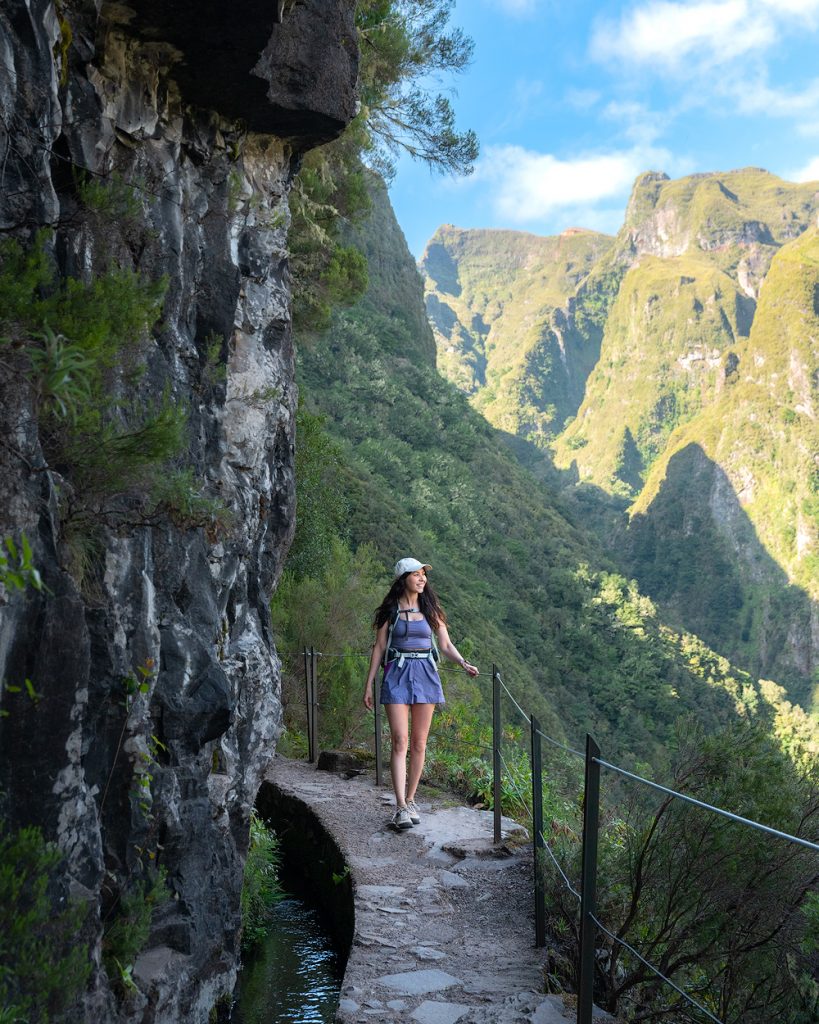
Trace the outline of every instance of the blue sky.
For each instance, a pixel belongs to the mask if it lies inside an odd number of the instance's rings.
[[[634,178],[644,170],[661,170],[672,176],[758,165],[792,181],[819,180],[819,0],[636,0],[630,3],[559,0],[458,0],[452,19],[475,40],[474,62],[464,73],[440,84],[445,91],[454,86],[459,128],[474,128],[483,148],[472,177],[456,180],[431,175],[427,168],[402,157],[390,192],[398,219],[416,257],[440,223],[465,227],[505,227],[548,235],[576,225],[614,233],[619,228]]]

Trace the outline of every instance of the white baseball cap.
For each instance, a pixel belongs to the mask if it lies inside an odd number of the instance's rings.
[[[433,566],[423,563],[416,559],[411,557],[406,557],[401,559],[396,563],[394,572],[396,578],[408,573],[423,569],[430,570]]]

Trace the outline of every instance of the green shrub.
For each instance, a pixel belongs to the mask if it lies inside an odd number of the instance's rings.
[[[39,419],[41,441],[48,463],[70,483],[60,507],[63,540],[71,539],[71,551],[66,552],[68,567],[83,566],[86,543],[100,524],[115,525],[123,517],[151,522],[164,514],[182,528],[204,527],[215,532],[227,525],[228,516],[221,504],[205,496],[191,469],[177,465],[188,444],[188,409],[167,390],[159,397],[128,397],[145,371],[148,335],[161,310],[166,281],[149,281],[131,270],[111,269],[88,281],[60,280],[48,254],[47,234],[41,232],[28,250],[14,240],[0,241],[0,353],[9,382],[31,386]],[[102,215],[130,211],[134,196],[123,183],[81,183],[81,198]],[[210,365],[220,355],[209,338],[208,364],[202,378],[207,385],[216,372]]]
[[[77,181],[77,192],[80,200],[86,209],[104,219],[123,221],[136,221],[142,213],[142,206],[139,196],[139,187],[129,184],[119,175],[115,173],[106,178],[88,176]]]
[[[279,846],[276,834],[253,810],[250,821],[250,840],[247,858],[245,865],[241,901],[242,927],[242,951],[246,953],[265,938],[269,929],[272,909],[283,897],[278,875],[280,860]]]
[[[157,510],[166,513],[177,526],[187,529],[201,527],[218,532],[227,527],[232,520],[231,512],[221,501],[203,495],[201,485],[190,468],[168,472],[152,482],[151,497],[156,503]]]
[[[120,384],[133,386],[144,370],[144,343],[148,331],[159,316],[166,282],[151,282],[130,270],[112,270],[88,282],[71,279],[60,281],[47,255],[45,234],[41,233],[28,251],[13,239],[0,243],[0,328],[9,376],[28,381],[34,387],[46,456],[69,478],[87,488],[92,485],[104,493],[116,493],[131,483],[133,466],[163,461],[182,448],[186,413],[175,406],[168,395],[152,405],[122,402]],[[102,467],[94,480],[83,479],[84,472]]]
[[[170,897],[166,882],[165,870],[149,868],[144,878],[132,880],[122,889],[117,900],[112,906],[105,921],[102,943],[102,957],[105,968],[111,982],[123,994],[132,987],[131,974],[134,962],[148,942],[154,913],[169,901]]]
[[[28,827],[0,838],[0,1001],[5,1015],[0,1020],[25,1021],[29,1024],[47,1024],[75,1002],[92,969],[88,949],[80,938],[87,911],[85,906],[74,901],[58,904],[50,891],[50,883],[64,859],[55,844],[46,841],[38,828]]]
[[[600,920],[722,1020],[755,1024],[808,1022],[800,1013],[811,992],[793,982],[809,969],[811,902],[804,897],[815,885],[815,855],[668,796],[661,798],[633,786],[623,789],[615,780],[603,790],[596,910]],[[782,830],[815,841],[816,785],[801,775],[760,727],[741,723],[707,738],[700,729],[680,730],[671,788]],[[678,1019],[681,1005],[671,987],[657,986],[653,973],[621,946],[608,947],[607,960],[596,965],[595,995],[599,1005],[625,1020]],[[577,963],[577,903],[547,860],[548,912],[565,938],[566,961]],[[556,835],[552,845],[558,861],[578,885],[582,849],[579,834]]]
[[[44,586],[40,573],[34,565],[32,550],[26,534],[21,534],[19,549],[12,537],[6,537],[0,547],[0,583],[8,590],[23,590],[29,585],[38,590],[42,590]]]

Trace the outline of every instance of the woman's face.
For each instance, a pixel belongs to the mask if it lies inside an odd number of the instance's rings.
[[[427,582],[425,570],[421,569],[408,573],[405,582],[405,588],[408,594],[414,595],[418,595],[423,592]]]

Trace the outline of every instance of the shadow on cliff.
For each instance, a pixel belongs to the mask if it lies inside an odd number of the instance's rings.
[[[610,494],[596,485],[580,481],[575,464],[565,471],[556,467],[550,453],[515,435],[496,431],[520,463],[554,491],[556,507],[571,524],[592,531],[621,573],[638,581],[640,590],[659,605],[661,618],[673,627],[690,632],[754,677],[772,679],[787,689],[789,698],[810,712],[818,710],[814,689],[819,662],[812,648],[812,624],[819,612],[807,592],[790,583],[783,569],[762,544],[727,475],[697,444],[691,443],[670,459],[665,479],[646,513],[627,518],[630,499]],[[715,521],[713,508],[719,508],[720,522]]]
[[[786,687],[790,698],[811,711],[811,674],[816,667],[811,645],[811,617],[817,613],[808,594],[788,581],[787,575],[762,544],[726,473],[694,442],[671,457],[664,482],[645,514],[636,514],[626,526],[622,523],[610,539],[610,546],[625,571],[639,582],[641,590],[669,611],[680,627],[692,632],[754,676],[771,678]]]

